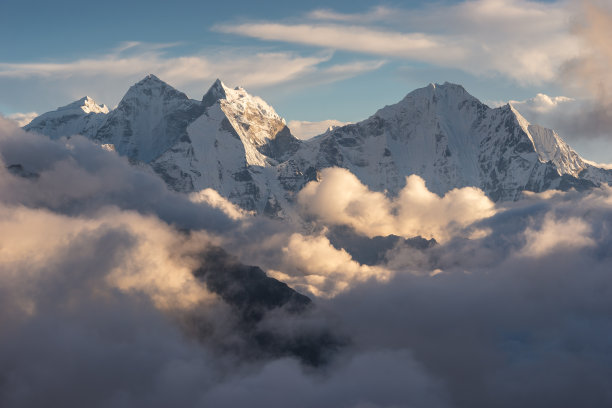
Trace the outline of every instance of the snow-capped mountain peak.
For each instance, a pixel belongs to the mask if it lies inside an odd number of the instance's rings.
[[[468,93],[462,86],[446,82],[442,85],[434,84],[412,91],[398,103],[384,107],[364,121],[339,128],[306,142],[312,153],[301,153],[303,162],[315,162],[317,169],[334,166],[347,168],[371,189],[396,194],[404,187],[406,175],[417,174],[425,179],[430,190],[439,195],[458,187],[471,186],[479,187],[494,200],[514,200],[520,198],[522,190],[539,191],[552,188],[587,187],[612,178],[598,170],[584,173],[588,165],[552,131],[529,123],[509,105],[493,110]]]
[[[145,77],[135,84],[132,86],[138,87],[145,86],[167,86],[168,84],[153,74],[147,74]]]
[[[255,116],[259,116],[285,123],[284,119],[279,116],[273,108],[262,99],[256,96],[251,95],[242,87],[238,86],[231,88],[225,85],[220,79],[216,80],[203,97],[202,101],[206,106],[210,106],[215,103],[219,102],[230,111],[236,115],[247,114],[251,117]]]
[[[103,104],[99,106],[90,96],[86,96],[62,108],[67,110],[69,109],[80,108],[83,112],[87,113],[101,113],[106,114],[110,112],[107,106]],[[62,109],[61,107],[57,110]]]
[[[205,94],[201,102],[207,107],[212,105],[221,99],[225,99],[227,94],[225,93],[228,89],[218,77],[209,89]]]
[[[521,128],[527,135],[532,142],[534,149],[538,155],[540,161],[545,163],[550,161],[554,164],[559,175],[567,174],[576,177],[584,170],[588,167],[588,163],[577,154],[568,144],[564,142],[554,130],[537,125],[529,123],[512,104],[508,104],[501,108],[510,110],[515,117]]]
[[[399,119],[403,118],[412,120],[418,117],[427,116],[431,119],[438,118],[448,118],[451,122],[466,116],[466,110],[471,108],[476,111],[481,110],[486,106],[467,92],[461,85],[446,82],[442,84],[437,84],[431,83],[425,87],[417,89],[407,94],[402,100],[395,104],[386,106],[376,112],[374,116],[384,119],[390,119],[394,118]],[[467,116],[473,116],[474,112],[467,114]]]
[[[249,94],[243,87],[229,88],[221,80],[217,79],[203,97],[201,104],[202,114],[191,122],[186,128],[186,136],[151,163],[153,167],[175,190],[189,192],[211,187],[247,210],[263,211],[269,201],[275,203],[283,193],[275,190],[272,186],[275,173],[274,166],[298,149],[300,142],[292,136],[283,119],[265,102],[260,98]]]
[[[428,86],[414,90],[407,94],[405,98],[398,104],[402,104],[403,101],[412,100],[418,101],[429,100],[435,102],[442,100],[450,103],[455,102],[461,102],[467,100],[476,100],[476,98],[469,94],[462,85],[446,82],[442,83],[444,84],[430,83]]]
[[[108,117],[92,138],[102,144],[113,144],[117,152],[138,161],[149,162],[158,157],[182,138],[186,137],[185,127],[203,113],[200,101],[190,100],[184,93],[177,90],[154,75],[150,74],[134,85],[130,87],[115,110],[109,113]]]
[[[78,100],[64,106],[58,107],[56,110],[45,113],[32,120],[24,129],[45,134],[52,138],[58,138],[62,136],[69,136],[77,134],[83,134],[97,128],[103,121],[105,116],[110,112],[106,105],[98,105],[90,96],[86,96]]]
[[[217,103],[236,134],[241,140],[246,150],[247,163],[251,165],[266,166],[269,159],[278,160],[287,154],[296,150],[299,145],[299,141],[291,135],[290,131],[286,126],[285,120],[278,115],[274,109],[261,98],[251,95],[242,87],[229,88],[221,80],[217,79],[203,97],[203,105],[210,107]]]
[[[155,102],[157,98],[161,98],[165,100],[188,100],[187,96],[184,94],[152,74],[150,74],[129,88],[119,104],[118,109],[122,103],[128,103],[136,99],[138,99],[145,103],[151,103]]]
[[[107,106],[103,104],[99,106],[90,96],[85,96],[73,102],[63,106],[59,107],[54,111],[48,112],[44,114],[47,118],[54,117],[58,117],[72,114],[76,114],[80,115],[92,113],[101,113],[106,114],[110,111]]]
[[[305,141],[297,140],[274,109],[259,97],[251,95],[242,87],[230,88],[217,78],[201,100],[193,100],[153,75],[148,75],[129,89],[115,110],[110,112],[87,97],[39,117],[26,127],[54,137],[79,133],[134,161],[147,163],[175,191],[190,192],[212,188],[231,201],[245,209],[274,216],[291,216],[295,196],[306,183],[317,179],[320,170],[329,167],[347,168],[372,190],[395,196],[404,186],[408,175],[416,174],[425,179],[428,189],[440,195],[458,187],[473,186],[481,189],[494,201],[517,200],[524,190],[540,192],[549,189],[587,188],[612,181],[612,172],[590,164],[573,151],[554,131],[529,123],[510,105],[492,109],[471,95],[460,85],[450,83],[434,84],[410,92],[398,103],[386,106],[364,121],[330,129],[323,134]]]

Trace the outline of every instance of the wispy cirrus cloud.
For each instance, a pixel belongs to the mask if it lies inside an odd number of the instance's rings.
[[[323,47],[369,53],[378,55],[414,58],[423,53],[430,58],[436,58],[435,53],[444,50],[446,44],[433,36],[420,33],[404,33],[384,30],[377,28],[369,28],[358,26],[303,24],[294,25],[274,23],[250,23],[236,26],[222,25],[215,27],[220,32],[244,35],[259,38],[265,40],[276,40]],[[439,60],[445,60],[448,56],[440,55]]]
[[[169,56],[164,52],[177,44],[147,44],[136,42],[128,42],[120,45],[112,52],[92,57],[69,61],[53,62],[17,63],[0,63],[0,78],[23,79],[37,77],[50,77],[61,79],[88,77],[103,75],[110,77],[124,77],[143,74],[153,71],[168,80],[178,85],[187,85],[195,81],[213,78],[224,73],[227,81],[239,80],[248,82],[253,86],[259,86],[282,82],[311,71],[319,64],[331,60],[332,54],[327,52],[305,57],[289,52],[255,52],[247,50],[217,50],[206,53],[177,56]]]
[[[214,29],[220,32],[242,35],[268,41],[278,41],[382,56],[428,63],[443,67],[458,68],[473,74],[502,75],[524,84],[535,84],[554,79],[561,64],[578,54],[578,42],[569,29],[570,10],[561,2],[545,4],[526,0],[511,2],[496,0],[476,0],[449,6],[438,5],[417,9],[400,9],[377,7],[365,13],[345,14],[327,10],[316,10],[308,14],[297,24],[268,21],[218,25]]]
[[[137,42],[125,42],[110,52],[75,60],[52,62],[6,63],[0,62],[0,84],[10,87],[19,83],[23,84],[16,98],[23,98],[22,105],[27,101],[30,108],[43,109],[51,107],[32,106],[32,101],[38,102],[37,97],[42,94],[50,96],[55,100],[64,99],[68,102],[87,94],[111,106],[117,103],[127,88],[148,73],[154,73],[164,80],[186,92],[195,98],[199,98],[216,78],[220,77],[227,83],[255,89],[291,82],[295,84],[317,82],[332,82],[348,78],[378,69],[384,64],[384,60],[358,60],[348,63],[331,64],[333,52],[325,51],[304,55],[289,51],[261,51],[243,48],[219,49],[188,55],[169,55],[168,50],[178,44],[149,44]]]
[[[357,23],[367,23],[379,21],[387,21],[398,18],[397,9],[393,9],[385,6],[378,6],[373,8],[369,12],[363,13],[340,13],[330,9],[318,9],[314,10],[308,14],[308,17],[317,20],[322,20]]]

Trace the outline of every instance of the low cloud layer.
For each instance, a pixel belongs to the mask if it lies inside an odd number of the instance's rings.
[[[6,118],[13,120],[17,122],[18,126],[22,127],[26,125],[32,121],[35,117],[39,116],[39,114],[35,112],[30,112],[26,113],[18,113],[10,115]]]
[[[326,236],[305,236],[296,232],[289,237],[289,241],[283,248],[284,254],[282,268],[285,272],[271,271],[271,275],[306,293],[310,293],[318,297],[332,297],[349,290],[356,284],[371,281],[388,281],[393,272],[382,266],[374,266],[362,265],[355,261],[347,251],[335,248]]]
[[[298,198],[311,223],[285,224],[241,212],[210,190],[189,197],[170,192],[157,177],[79,137],[54,141],[18,129],[13,121],[0,120],[0,405],[9,407],[66,406],[133,407],[187,406],[408,407],[429,408],[611,406],[610,350],[612,297],[611,268],[612,188],[604,187],[584,192],[529,194],[521,202],[493,205],[476,189],[457,189],[443,197],[432,195],[418,177],[408,178],[406,188],[394,199],[370,191],[345,170],[329,169]],[[250,321],[229,301],[231,291],[219,295],[193,274],[205,265],[226,272],[230,262],[207,263],[202,251],[222,245],[246,264],[263,266],[271,274],[309,293],[313,305],[298,313],[278,308]],[[333,246],[330,232],[338,223],[370,237],[382,234],[421,235],[439,237],[439,244],[420,246],[398,238],[377,265],[361,265],[344,248]],[[304,356],[324,348],[326,357],[316,366],[281,350],[299,350]]]
[[[321,135],[331,128],[342,126],[349,124],[348,122],[342,122],[332,119],[316,122],[293,120],[288,123],[288,126],[295,137],[302,140],[309,139],[315,136]]]

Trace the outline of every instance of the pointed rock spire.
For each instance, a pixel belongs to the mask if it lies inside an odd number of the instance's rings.
[[[161,96],[163,95],[168,98],[175,99],[188,100],[187,96],[159,78],[152,74],[147,74],[142,80],[131,86],[122,99],[120,105],[126,100],[134,98],[142,98],[149,99],[154,95]]]
[[[202,104],[206,107],[212,106],[215,103],[220,99],[226,98],[227,94],[227,88],[220,79],[216,79],[215,81],[209,89],[204,96],[202,100]]]

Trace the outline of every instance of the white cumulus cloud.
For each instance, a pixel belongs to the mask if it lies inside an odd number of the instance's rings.
[[[416,175],[407,177],[405,186],[395,198],[389,198],[383,193],[371,191],[347,170],[339,168],[331,168],[321,171],[321,181],[311,182],[302,189],[298,196],[298,201],[304,213],[330,225],[344,225],[352,227],[359,233],[372,237],[394,234],[407,238],[419,236],[443,241],[460,232],[475,222],[494,215],[496,211],[494,203],[479,189],[470,187],[451,190],[442,197],[428,190],[423,179]]]

